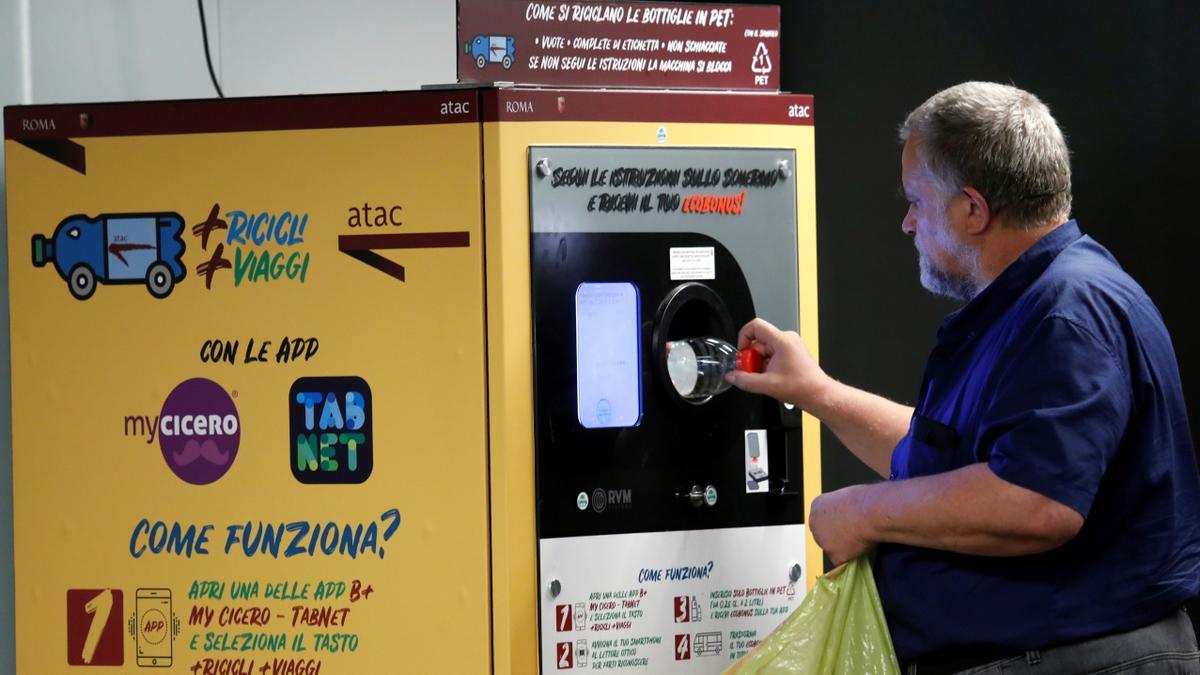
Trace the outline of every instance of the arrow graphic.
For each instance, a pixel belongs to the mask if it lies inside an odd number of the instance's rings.
[[[343,235],[338,237],[338,246],[340,251],[403,282],[405,281],[405,268],[375,252],[376,250],[403,249],[450,248],[469,247],[469,232],[438,232],[395,234]]]
[[[108,251],[121,262],[128,267],[128,262],[122,254],[127,251],[140,250],[153,250],[156,246],[148,244],[129,244],[113,243],[108,246]]]
[[[69,139],[15,139],[18,143],[82,174],[86,175],[86,150],[84,146]]]

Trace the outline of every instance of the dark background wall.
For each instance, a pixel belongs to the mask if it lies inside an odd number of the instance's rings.
[[[785,90],[815,94],[821,361],[830,375],[910,405],[915,399],[925,358],[942,315],[956,307],[921,290],[912,239],[899,231],[905,205],[897,195],[901,158],[895,130],[908,112],[937,90],[965,80],[992,80],[1029,89],[1047,103],[1066,134],[1073,154],[1074,214],[1085,231],[1107,246],[1155,300],[1172,334],[1182,372],[1193,429],[1200,423],[1200,322],[1196,322],[1200,232],[1193,215],[1200,190],[1196,162],[1200,148],[1200,2],[1066,2],[1022,0],[959,2],[806,1],[781,3],[783,31],[782,79]],[[826,432],[823,479],[826,490],[877,478]]]
[[[895,130],[908,112],[937,90],[969,79],[1009,83],[1030,90],[1047,103],[1066,134],[1072,153],[1074,213],[1084,231],[1106,245],[1156,302],[1174,339],[1194,435],[1200,428],[1200,331],[1197,271],[1200,267],[1200,229],[1194,215],[1200,190],[1200,2],[980,0],[969,2],[890,2],[805,0],[782,3],[782,81],[785,91],[815,94],[821,364],[840,380],[912,405],[938,322],[956,305],[932,297],[920,288],[913,242],[898,229],[906,206],[898,196],[900,152]],[[828,491],[850,484],[879,480],[826,430],[823,437],[823,486]],[[1200,617],[1200,603],[1193,603],[1193,620]]]

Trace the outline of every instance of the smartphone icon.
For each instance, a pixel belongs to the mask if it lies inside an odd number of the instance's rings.
[[[167,589],[138,589],[136,597],[136,639],[138,667],[170,667],[172,663],[172,646],[173,638],[171,620],[172,615],[171,600],[171,591]]]

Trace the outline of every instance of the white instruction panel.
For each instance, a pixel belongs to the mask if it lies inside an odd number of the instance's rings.
[[[540,543],[540,600],[541,659],[542,673],[597,671],[621,673],[720,673],[758,644],[795,609],[805,594],[803,569],[794,583],[791,579],[794,565],[804,565],[804,525],[786,525],[692,531],[643,533],[543,539]]]
[[[670,252],[670,273],[672,281],[691,280],[712,280],[716,278],[715,261],[715,247],[671,247]]]

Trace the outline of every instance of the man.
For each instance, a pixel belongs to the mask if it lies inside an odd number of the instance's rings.
[[[859,458],[890,481],[846,488],[816,498],[808,521],[814,537],[836,565],[876,548],[875,575],[897,654],[909,673],[959,672],[992,663],[1005,673],[1200,672],[1200,654],[1182,603],[1200,593],[1200,483],[1172,344],[1155,305],[1106,250],[1068,221],[1071,199],[1069,156],[1063,136],[1047,108],[1033,94],[1005,85],[968,82],[937,93],[910,114],[901,129],[903,189],[909,204],[901,229],[914,237],[924,288],[966,303],[941,324],[915,410],[840,383],[825,375],[797,336],[755,319],[741,330],[738,347],[755,344],[766,358],[765,373],[732,373],[733,385],[796,404],[822,420]]]

